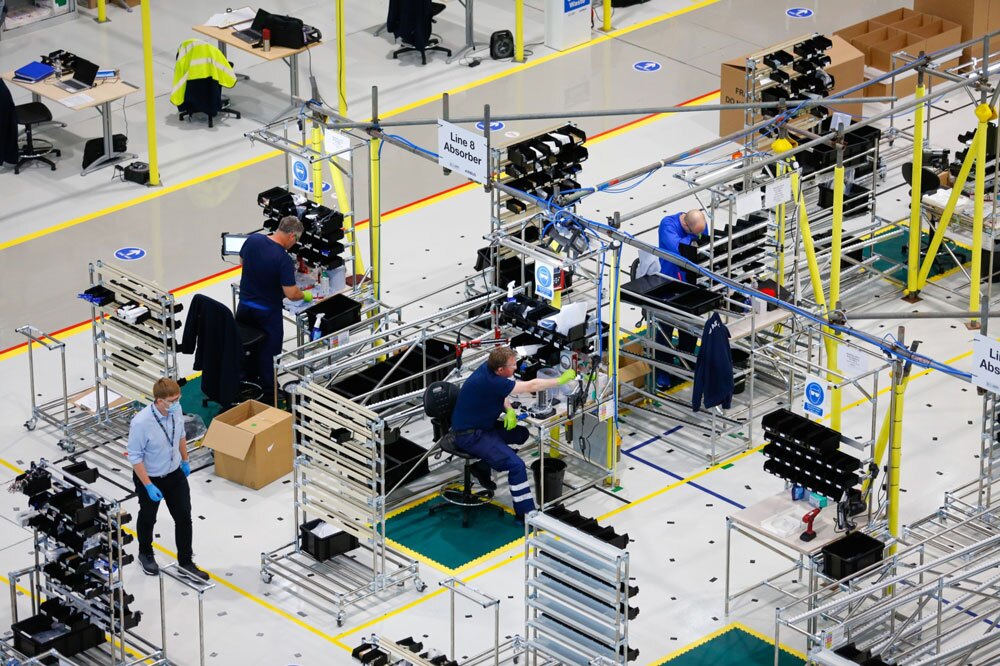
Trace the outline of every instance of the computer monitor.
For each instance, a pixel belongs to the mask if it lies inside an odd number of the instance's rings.
[[[230,256],[239,256],[243,245],[249,237],[249,234],[238,234],[224,233],[220,235],[222,239],[221,254],[223,257]]]

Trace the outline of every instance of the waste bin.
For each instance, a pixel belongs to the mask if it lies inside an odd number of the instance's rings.
[[[544,498],[542,498],[542,477],[541,473],[542,459],[532,462],[531,469],[535,484],[535,497],[540,504],[556,501],[561,496],[566,467],[566,463],[560,459],[545,457],[544,462],[544,487],[545,491]]]

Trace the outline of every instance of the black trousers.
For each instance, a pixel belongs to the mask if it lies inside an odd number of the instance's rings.
[[[282,352],[283,328],[282,310],[263,310],[240,304],[235,315],[236,320],[256,327],[262,330],[265,335],[264,339],[254,351],[254,358],[247,370],[254,374],[264,392],[264,401],[269,403],[273,399],[274,381],[274,357]]]
[[[190,492],[188,480],[179,468],[173,472],[161,477],[150,476],[150,480],[161,492],[175,526],[175,538],[178,562],[183,565],[192,562],[192,543],[193,535]],[[137,522],[137,530],[140,555],[153,556],[153,535],[158,509],[161,502],[155,502],[151,500],[144,486],[134,473],[133,477],[139,501],[139,512]]]

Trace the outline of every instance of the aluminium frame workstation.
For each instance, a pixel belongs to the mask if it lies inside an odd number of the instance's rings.
[[[59,447],[67,452],[69,460],[84,459],[100,468],[106,477],[122,488],[132,488],[131,469],[124,458],[130,421],[137,403],[148,404],[153,401],[152,386],[157,379],[167,377],[177,380],[179,376],[176,331],[180,327],[174,316],[181,310],[173,294],[154,283],[108,262],[98,260],[89,264],[90,286],[80,295],[91,304],[92,345],[94,364],[93,410],[86,409],[73,402],[88,392],[70,395],[67,384],[64,343],[28,325],[16,329],[28,339],[29,368],[32,414],[24,426],[32,431],[39,421],[59,429]],[[36,346],[60,353],[62,393],[52,400],[37,405],[34,350]],[[205,459],[194,451],[194,464]]]

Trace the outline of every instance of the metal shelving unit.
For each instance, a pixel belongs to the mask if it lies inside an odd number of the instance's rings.
[[[293,479],[295,540],[275,550],[261,554],[261,578],[267,584],[277,576],[294,585],[303,598],[324,608],[334,605],[338,626],[345,622],[345,609],[376,594],[398,589],[411,579],[419,592],[427,587],[419,577],[419,564],[387,547],[385,535],[385,422],[374,412],[311,382],[299,385],[294,395],[295,461]],[[298,537],[299,528],[310,516],[318,518],[358,539],[361,548],[353,554],[343,554],[320,563],[303,550]],[[334,438],[333,431],[343,430],[347,438]]]
[[[526,610],[524,647],[527,664],[554,663],[585,666],[600,658],[606,663],[624,666],[638,657],[638,651],[628,646],[628,622],[634,610],[628,606],[634,592],[629,579],[629,554],[544,514],[534,511],[526,517],[526,577],[525,596]]]

